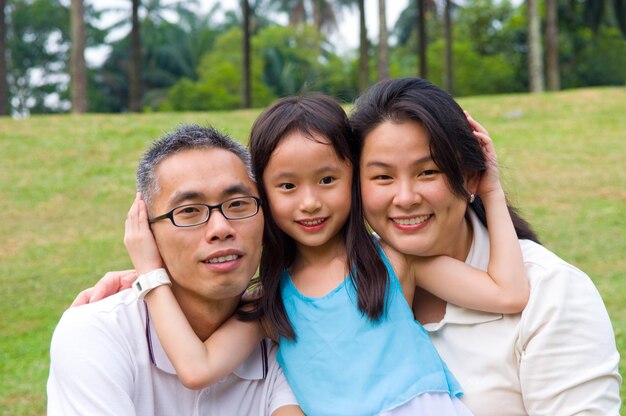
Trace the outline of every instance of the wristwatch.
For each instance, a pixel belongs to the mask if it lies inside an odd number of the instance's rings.
[[[148,292],[157,287],[163,285],[171,285],[171,281],[165,269],[163,268],[159,268],[148,273],[140,275],[137,279],[133,282],[132,287],[134,291],[137,295],[138,299],[144,299]]]

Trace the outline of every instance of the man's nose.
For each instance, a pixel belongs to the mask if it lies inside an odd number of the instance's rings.
[[[224,216],[219,209],[215,208],[211,210],[209,218],[205,226],[206,228],[205,233],[207,241],[219,240],[223,240],[234,237],[235,231],[230,221],[226,218]]]

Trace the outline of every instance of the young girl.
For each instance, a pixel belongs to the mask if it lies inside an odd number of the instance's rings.
[[[436,352],[423,328],[414,320],[410,306],[416,284],[463,307],[501,313],[515,313],[522,310],[528,298],[528,283],[524,273],[519,245],[503,198],[483,198],[487,213],[492,244],[488,274],[447,256],[410,261],[383,244],[384,251],[366,231],[361,206],[355,143],[344,110],[333,100],[323,94],[283,99],[267,109],[254,123],[250,142],[253,164],[265,213],[264,247],[260,270],[263,292],[261,302],[269,335],[279,341],[278,360],[305,414],[330,415],[470,414],[458,398],[462,393],[460,387]],[[195,388],[215,382],[231,372],[244,360],[264,334],[258,322],[243,322],[232,317],[203,344],[195,335],[182,315],[169,286],[160,286],[148,293],[145,298],[160,339],[182,382]],[[154,258],[144,251],[151,236],[144,202],[137,198],[129,214],[126,240],[131,259],[141,274],[160,266],[143,259]],[[485,196],[501,193],[492,143],[486,134],[474,132],[491,163],[481,178],[468,178],[467,189]],[[419,219],[406,219],[406,227],[414,226]]]

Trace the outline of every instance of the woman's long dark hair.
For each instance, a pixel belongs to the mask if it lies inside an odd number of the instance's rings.
[[[263,180],[263,174],[273,152],[284,137],[298,131],[311,140],[315,140],[316,135],[328,140],[339,158],[352,164],[353,172],[353,183],[351,193],[351,208],[348,220],[341,230],[346,246],[348,268],[351,272],[351,280],[357,291],[359,309],[372,320],[378,319],[383,313],[389,278],[385,266],[369,233],[365,227],[360,195],[359,174],[359,163],[356,157],[358,146],[344,110],[332,97],[320,94],[284,98],[273,104],[260,115],[253,125],[249,142],[252,159],[252,165],[263,204],[265,224],[260,270],[260,276],[263,289],[261,308],[274,336],[295,340],[296,335],[286,313],[280,291],[280,274],[293,264],[297,253],[293,239],[280,230],[273,218]]]
[[[466,180],[486,170],[486,164],[483,152],[462,109],[449,94],[427,81],[419,78],[402,78],[382,81],[376,84],[357,100],[351,113],[350,120],[354,132],[358,140],[358,154],[359,158],[367,134],[385,121],[401,122],[412,121],[419,123],[428,131],[430,138],[430,150],[433,161],[444,174],[452,192],[463,198],[468,198],[469,194],[465,187]],[[508,207],[518,238],[531,240],[539,243],[539,239],[530,226],[518,213],[516,209],[507,203]],[[473,203],[469,204],[483,224],[487,226],[485,209],[478,196]]]

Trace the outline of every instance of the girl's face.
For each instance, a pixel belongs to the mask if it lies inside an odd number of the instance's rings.
[[[307,247],[321,248],[335,244],[341,239],[340,232],[349,215],[351,204],[352,167],[349,161],[340,159],[329,141],[320,136],[315,136],[313,140],[296,131],[283,138],[272,154],[263,174],[264,186],[274,220],[280,229],[295,240],[300,249]]]
[[[366,136],[360,162],[360,175],[363,207],[367,221],[386,243],[401,253],[419,256],[446,255],[462,260],[466,258],[471,242],[471,234],[470,227],[464,218],[467,205],[466,201],[452,192],[443,174],[432,160],[429,147],[430,139],[428,133],[421,124],[412,121],[397,123],[385,121],[374,129]]]

